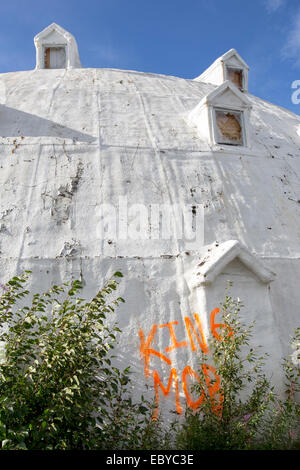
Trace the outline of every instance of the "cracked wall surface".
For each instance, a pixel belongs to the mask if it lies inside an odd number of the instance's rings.
[[[268,314],[279,333],[282,350],[286,353],[289,336],[299,323],[300,290],[298,285],[300,277],[300,118],[292,113],[251,95],[247,95],[251,103],[250,128],[251,154],[225,151],[212,152],[207,142],[199,139],[196,129],[186,123],[186,114],[216,87],[209,84],[174,77],[136,72],[104,69],[76,69],[19,72],[0,75],[2,95],[0,110],[0,279],[3,283],[24,269],[33,270],[32,286],[36,291],[69,278],[81,278],[84,282],[86,295],[92,295],[105,278],[118,269],[126,275],[120,290],[127,301],[120,311],[119,319],[123,332],[118,360],[125,364],[128,359],[136,371],[141,371],[138,330],[140,324],[148,332],[152,324],[178,320],[199,308],[184,277],[186,271],[194,267],[205,250],[201,245],[190,251],[183,240],[140,240],[104,239],[100,237],[101,204],[119,205],[119,197],[126,197],[128,204],[178,204],[191,207],[195,216],[197,204],[204,206],[204,245],[237,239],[266,264],[277,275],[269,288]],[[190,358],[188,352],[174,351],[174,361],[180,363]],[[220,289],[216,287],[212,302],[220,304]],[[262,304],[266,303],[263,290]]]

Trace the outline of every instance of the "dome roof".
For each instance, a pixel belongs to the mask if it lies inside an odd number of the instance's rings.
[[[53,258],[61,255],[65,245],[75,239],[81,254],[89,256],[146,256],[175,255],[187,248],[182,241],[154,240],[146,246],[138,241],[118,240],[108,244],[99,238],[99,215],[96,208],[103,203],[118,204],[119,197],[126,197],[128,204],[204,205],[204,244],[237,239],[260,255],[279,255],[299,254],[300,240],[299,220],[300,212],[299,178],[300,174],[300,118],[288,111],[251,95],[247,95],[252,107],[249,120],[250,149],[234,148],[226,145],[213,152],[209,143],[199,137],[196,127],[189,123],[188,116],[198,103],[217,87],[210,84],[168,76],[108,69],[57,70],[40,70],[2,74],[0,78],[1,113],[0,118],[1,211],[1,257],[30,258],[35,256]]]
[[[32,285],[35,290],[47,289],[51,282],[59,283],[71,277],[83,279],[86,297],[94,294],[97,287],[116,270],[123,271],[125,278],[121,293],[126,301],[119,319],[122,330],[118,358],[124,368],[131,364],[141,387],[146,378],[140,358],[140,338],[147,337],[153,325],[159,326],[153,347],[171,352],[169,361],[179,375],[198,359],[189,346],[192,332],[184,328],[193,322],[192,312],[198,312],[205,334],[209,334],[209,312],[224,299],[224,287],[229,279],[233,279],[236,292],[246,304],[246,319],[257,320],[256,343],[264,345],[272,355],[268,365],[278,383],[283,383],[277,368],[283,351],[287,351],[289,337],[298,320],[300,263],[300,116],[246,93],[235,91],[226,84],[220,86],[205,82],[155,74],[108,69],[61,68],[0,74],[0,278],[2,282],[25,269],[33,270]],[[247,138],[242,146],[215,144],[198,131],[213,117],[208,106],[226,102],[233,96],[234,107],[243,102],[238,110],[220,110],[223,128],[230,117],[226,133],[240,133],[243,125],[247,127]],[[201,237],[192,243],[182,236],[182,218],[178,216],[178,207],[187,209]],[[151,358],[151,367],[168,381],[170,371],[156,356]],[[167,217],[172,218],[172,231],[164,238],[158,230]],[[155,219],[156,206],[164,207],[164,214]],[[174,324],[181,349],[174,344]],[[245,105],[249,114],[243,122],[241,116]],[[142,219],[144,224],[143,238],[138,236]],[[103,235],[104,220],[109,227],[108,235]],[[181,395],[188,392],[180,384]]]

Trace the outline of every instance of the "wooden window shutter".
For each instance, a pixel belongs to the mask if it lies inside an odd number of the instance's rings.
[[[239,69],[236,69],[228,67],[227,70],[227,76],[229,80],[239,88],[242,89],[243,87],[243,71]]]
[[[49,69],[50,67],[50,49],[49,47],[45,49],[44,57],[45,63],[45,65],[44,63],[46,69]]]

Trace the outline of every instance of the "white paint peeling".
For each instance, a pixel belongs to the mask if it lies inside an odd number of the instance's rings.
[[[248,321],[257,320],[257,338],[274,358],[268,365],[270,374],[280,355],[288,352],[289,335],[299,323],[300,289],[300,157],[299,116],[251,95],[243,96],[251,108],[248,127],[251,149],[221,145],[215,150],[197,128],[186,121],[186,116],[218,88],[214,85],[175,77],[109,69],[82,69],[71,64],[64,69],[40,70],[2,74],[0,78],[1,99],[0,128],[0,281],[4,282],[24,269],[33,270],[32,288],[37,291],[70,278],[82,278],[85,286],[84,296],[92,296],[107,276],[119,269],[125,275],[120,294],[127,300],[118,315],[123,332],[117,359],[122,366],[131,365],[136,372],[136,391],[145,381],[139,350],[140,345],[138,332],[141,327],[147,336],[152,326],[175,321],[178,341],[189,341],[184,326],[184,318],[197,312],[203,321],[204,331],[209,332],[209,310],[224,301],[226,280],[233,279],[235,291],[246,305],[245,315]],[[119,205],[120,197],[126,199],[128,205],[141,204],[148,208],[152,204],[204,207],[204,241],[191,250],[184,241],[176,238],[153,240],[150,234],[146,240],[100,239],[100,209],[103,204]],[[172,350],[173,366],[179,369],[188,361],[198,362],[187,346]],[[171,344],[165,330],[160,329],[154,347],[162,351]],[[192,272],[203,280],[205,273],[209,281],[191,285],[189,276]],[[162,367],[158,358],[151,357],[151,368]],[[210,250],[210,258],[196,270]],[[282,387],[281,377],[276,375],[277,387]],[[199,128],[205,125],[204,119],[198,123]]]

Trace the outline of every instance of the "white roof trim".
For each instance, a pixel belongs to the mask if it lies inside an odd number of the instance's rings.
[[[200,287],[198,286],[212,284],[216,278],[230,262],[237,258],[264,283],[268,283],[274,280],[276,274],[274,273],[264,266],[260,259],[254,255],[244,246],[237,240],[230,240],[218,245],[211,246],[209,254],[200,260],[196,270],[193,271],[189,280],[189,285],[193,288]]]
[[[210,104],[220,95],[223,94],[228,88],[244,105],[244,107],[251,108],[252,106],[249,100],[244,93],[243,93],[234,85],[228,80],[222,84],[203,98],[199,104],[199,105]]]
[[[60,34],[69,42],[73,40],[75,41],[75,39],[73,35],[57,24],[56,23],[52,23],[34,37],[34,43],[38,42],[42,39],[48,35],[53,31],[55,31]]]
[[[234,48],[231,49],[217,59],[216,61],[220,61],[218,60],[225,62],[231,58],[232,56],[236,56],[243,66],[244,67],[248,69],[246,70],[249,70],[249,66],[247,64],[238,53]]]

